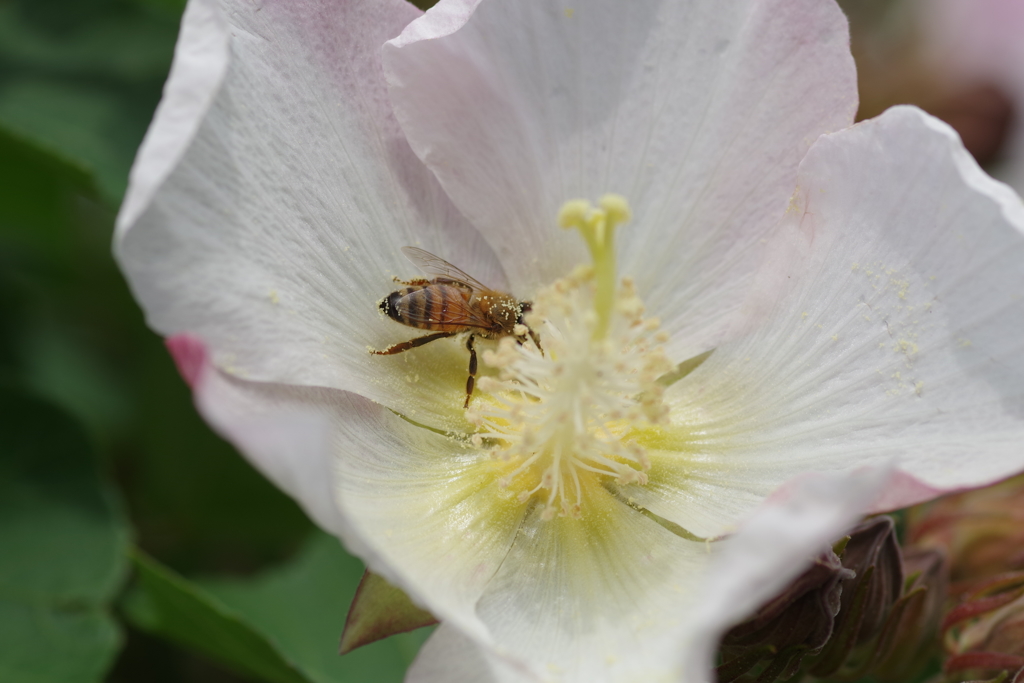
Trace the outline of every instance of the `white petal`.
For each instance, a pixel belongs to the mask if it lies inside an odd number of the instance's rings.
[[[765,506],[735,539],[709,545],[683,540],[611,497],[587,501],[586,510],[597,518],[588,526],[564,518],[543,523],[534,513],[521,528],[517,514],[501,518],[468,494],[464,479],[473,459],[443,437],[412,426],[370,402],[339,391],[246,382],[225,375],[202,361],[202,347],[178,337],[171,347],[195,384],[197,405],[213,426],[242,450],[265,474],[298,499],[320,525],[343,538],[350,550],[447,620],[411,670],[408,681],[522,681],[547,679],[555,671],[563,681],[676,680],[678,671],[700,671],[681,680],[705,680],[719,633],[771,595],[800,570],[817,547],[841,533],[879,488],[878,472],[797,481]]]
[[[584,519],[558,518],[542,522],[539,509],[519,501],[513,492],[499,486],[501,477],[515,467],[446,437],[411,425],[387,411],[370,407],[347,411],[341,418],[345,439],[338,464],[336,497],[345,518],[355,529],[371,567],[401,587],[449,626],[457,629],[484,650],[484,659],[507,658],[542,679],[556,669],[566,681],[610,680],[633,675],[668,676],[679,641],[671,634],[681,624],[710,555],[706,544],[682,539],[599,488],[585,491]]]
[[[214,0],[191,0],[184,11],[181,30],[175,51],[174,62],[153,124],[147,132],[130,173],[130,184],[118,217],[118,236],[139,218],[178,163],[197,132],[203,116],[210,107],[228,68],[230,41],[226,24]]]
[[[503,651],[530,664],[539,675],[567,683],[571,681],[672,680],[675,655],[684,644],[679,637],[690,624],[688,613],[700,590],[705,570],[712,558],[712,547],[681,538],[602,490],[584,499],[582,521],[563,517],[544,522],[538,508],[527,518],[511,550],[476,608]]]
[[[481,643],[491,643],[488,631],[475,612],[475,604],[506,557],[524,515],[525,505],[517,501],[513,492],[498,486],[503,464],[491,458],[489,452],[469,447],[467,443],[415,426],[384,409],[365,403],[357,411],[349,410],[338,416],[343,439],[339,444],[340,456],[335,473],[335,495],[343,515],[352,523],[372,557],[366,559],[370,567],[401,588],[442,621],[449,622]]]
[[[786,479],[805,471],[841,471],[893,460],[905,474],[880,507],[903,507],[944,491],[987,484],[1024,468],[1024,207],[1014,192],[982,173],[949,127],[913,108],[901,107],[849,130],[821,138],[801,165],[800,191],[778,237],[751,323],[764,322],[744,339],[719,347],[704,364],[669,390],[674,424],[657,445],[677,454],[669,489],[676,485],[685,494],[675,498],[630,491],[642,504],[699,535],[716,535],[729,528],[720,521],[738,517]],[[772,305],[778,286],[789,293]]]
[[[371,357],[367,347],[380,348],[424,333],[384,318],[376,303],[396,287],[390,277],[421,277],[399,252],[402,245],[415,244],[439,254],[495,287],[504,287],[504,278],[491,251],[448,201],[437,182],[410,150],[390,110],[379,63],[379,47],[420,13],[405,1],[299,3],[193,0],[185,14],[177,54],[164,97],[132,171],[132,183],[118,222],[117,255],[152,326],[163,334],[191,333],[205,340],[220,368],[247,379],[333,387],[354,391],[426,421],[449,418],[461,411],[468,358],[456,342],[440,342],[406,356]],[[424,415],[425,406],[435,406],[443,417]]]
[[[850,124],[856,105],[855,73],[849,52],[845,18],[833,3],[816,0],[708,0],[689,2],[596,0],[585,4],[550,0],[523,2],[444,0],[385,47],[384,60],[396,113],[416,152],[434,171],[454,201],[498,252],[520,297],[562,275],[584,258],[579,238],[559,230],[554,221],[563,201],[617,192],[629,198],[635,219],[619,233],[622,271],[636,278],[641,296],[671,334],[670,354],[679,361],[719,343],[755,271],[760,243],[784,212],[799,160],[818,135]]]
[[[445,662],[451,667],[474,665],[473,673],[489,672],[490,677],[454,677],[450,680],[523,680],[523,672],[508,669],[510,657],[533,669],[541,680],[572,681],[712,681],[711,667],[720,635],[781,589],[805,568],[810,558],[842,534],[869,507],[891,472],[886,468],[838,475],[805,477],[790,484],[755,513],[736,536],[710,545],[683,540],[614,499],[589,500],[584,514],[595,514],[599,522],[588,526],[563,518],[544,523],[535,514],[526,521],[509,555],[476,608],[492,632],[498,651],[477,645],[450,632],[424,658],[437,681],[442,679]]]
[[[480,647],[453,628],[442,624],[421,648],[406,675],[405,683],[527,683],[539,680],[515,665],[503,660],[487,649]]]

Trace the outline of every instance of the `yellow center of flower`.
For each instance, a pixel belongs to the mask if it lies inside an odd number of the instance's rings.
[[[498,370],[498,375],[480,380],[481,396],[466,414],[477,429],[472,441],[479,447],[490,446],[494,457],[511,464],[499,484],[516,491],[522,503],[534,498],[545,506],[543,515],[547,520],[557,515],[580,516],[586,489],[610,481],[645,484],[650,466],[644,449],[630,438],[633,433],[668,419],[658,378],[673,368],[660,346],[666,339],[656,318],[644,318],[644,308],[629,278],[617,281],[613,238],[616,226],[629,220],[629,206],[621,196],[603,196],[597,208],[581,200],[567,202],[558,216],[562,227],[579,229],[591,252],[594,266],[578,266],[571,274],[539,292],[525,321],[542,342],[539,348],[522,330],[518,339],[504,338],[495,351],[484,352],[483,361]]]

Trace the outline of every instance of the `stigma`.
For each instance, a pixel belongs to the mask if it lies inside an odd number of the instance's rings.
[[[480,379],[481,397],[466,414],[476,428],[471,441],[504,465],[499,486],[515,491],[521,502],[533,501],[543,506],[542,517],[549,520],[557,516],[581,517],[588,488],[606,486],[610,482],[646,485],[650,464],[644,449],[630,437],[667,421],[668,411],[662,400],[663,389],[658,380],[673,368],[661,346],[667,339],[656,318],[647,317],[630,278],[617,279],[613,236],[618,225],[629,220],[628,204],[621,196],[603,196],[597,208],[581,200],[566,203],[558,218],[562,227],[579,229],[590,250],[594,265],[582,265],[538,293],[524,321],[537,338],[505,337],[496,348],[483,353],[484,363],[498,370],[496,376]]]

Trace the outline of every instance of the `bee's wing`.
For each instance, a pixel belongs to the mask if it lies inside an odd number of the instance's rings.
[[[422,249],[410,246],[404,246],[401,250],[408,259],[424,273],[433,277],[444,279],[463,284],[472,289],[482,291],[491,289],[468,274],[445,260]]]

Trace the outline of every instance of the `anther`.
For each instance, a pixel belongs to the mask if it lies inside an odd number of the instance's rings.
[[[585,200],[572,200],[563,204],[558,216],[558,223],[561,227],[566,228],[580,227],[586,223],[591,210],[590,204]]]
[[[611,223],[618,224],[628,222],[631,218],[631,212],[627,200],[620,195],[614,194],[606,194],[599,199],[599,205],[604,211],[607,216],[607,220]]]

